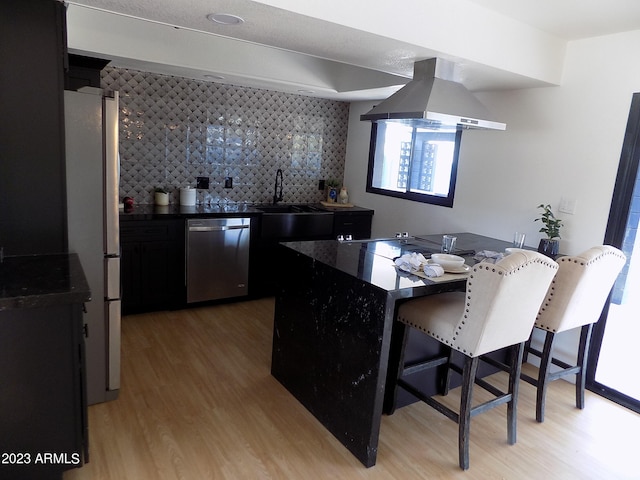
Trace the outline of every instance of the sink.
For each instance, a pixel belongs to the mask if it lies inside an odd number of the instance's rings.
[[[333,213],[312,204],[263,204],[254,207],[262,212],[261,238],[280,241],[295,240],[315,240],[332,238],[333,232]]]

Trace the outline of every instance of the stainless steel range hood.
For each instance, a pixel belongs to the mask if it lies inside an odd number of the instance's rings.
[[[479,100],[460,83],[454,81],[454,70],[455,64],[442,59],[433,58],[414,63],[414,78],[397,92],[376,106],[366,114],[361,115],[360,119],[373,121],[386,120],[426,123],[432,126],[443,125],[450,126],[454,125],[466,128],[506,130],[506,124],[492,120],[489,113]]]

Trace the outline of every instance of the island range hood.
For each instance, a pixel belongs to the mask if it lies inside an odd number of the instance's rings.
[[[470,92],[460,83],[453,81],[455,64],[446,60],[435,58],[414,62],[414,75],[412,80],[394,94],[360,117],[364,121],[393,120],[411,123],[425,123],[431,126],[461,126],[465,128],[505,130],[506,124],[492,120],[486,107]]]

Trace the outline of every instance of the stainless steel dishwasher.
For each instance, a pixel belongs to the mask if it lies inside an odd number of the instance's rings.
[[[250,236],[250,218],[213,218],[209,219],[188,219],[186,227],[187,244],[186,253],[186,271],[187,303],[191,303],[228,298],[247,295],[248,291],[249,258]]]

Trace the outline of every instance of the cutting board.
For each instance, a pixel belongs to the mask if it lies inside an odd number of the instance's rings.
[[[350,203],[348,203],[344,204],[331,202],[322,201],[320,202],[323,206],[330,207],[354,207],[354,205]]]

